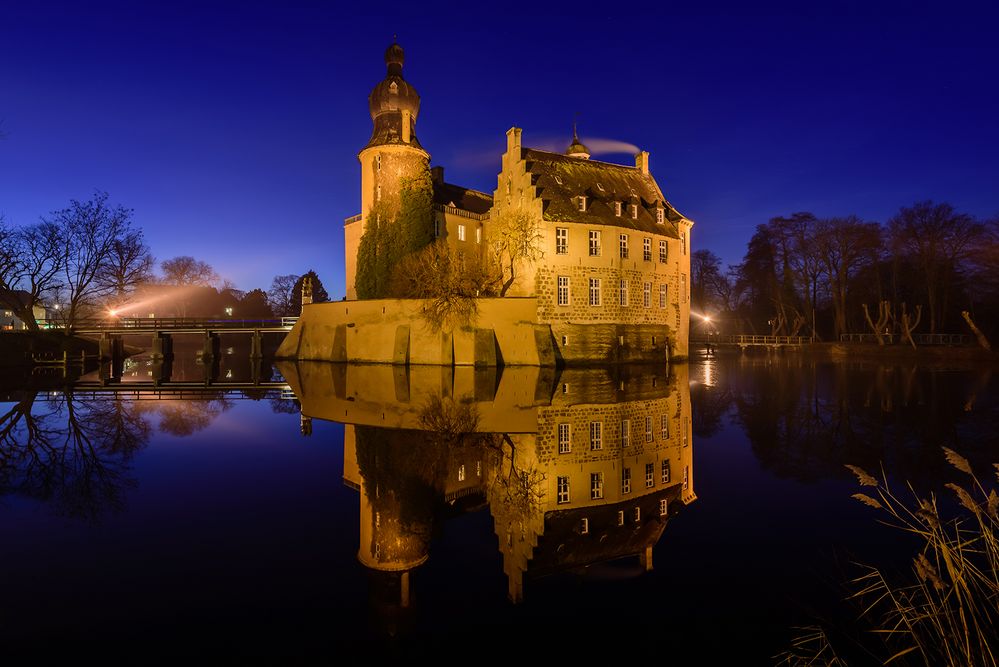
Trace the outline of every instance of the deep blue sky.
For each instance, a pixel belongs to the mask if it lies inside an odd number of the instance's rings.
[[[343,294],[342,219],[359,211],[358,151],[370,136],[367,95],[384,74],[383,53],[395,33],[406,52],[405,76],[423,96],[417,135],[451,182],[492,192],[508,127],[521,126],[527,146],[567,145],[575,113],[583,140],[610,139],[650,150],[652,170],[673,205],[696,222],[692,246],[711,249],[727,263],[739,262],[755,224],[798,210],[884,221],[900,207],[928,197],[981,217],[999,215],[999,45],[996,11],[983,4],[850,2],[740,3],[578,3],[563,5],[410,2],[370,9],[336,3],[139,1],[67,3],[1,0],[0,5],[0,120],[0,211],[16,223],[28,223],[98,189],[131,208],[158,259],[188,254],[208,262],[243,289],[268,288],[273,275],[316,269],[334,299]],[[598,157],[631,164],[631,154],[617,153]]]

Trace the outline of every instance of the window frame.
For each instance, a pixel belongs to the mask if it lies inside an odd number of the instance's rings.
[[[629,240],[627,234],[619,234],[619,254],[621,259],[629,259]]]
[[[591,421],[589,425],[590,437],[590,451],[598,451],[603,449],[602,445],[603,423],[602,421]]]
[[[601,471],[590,473],[591,489],[591,500],[599,500],[604,498],[604,473]]]
[[[563,307],[571,305],[571,280],[569,276],[558,275],[557,278],[557,306],[561,306]]]
[[[557,476],[556,480],[557,504],[566,504],[571,502],[571,494],[570,479],[568,475],[563,476]]]
[[[589,280],[589,305],[593,307],[598,307],[602,305],[602,287],[600,278],[591,278]]]
[[[556,227],[556,255],[568,255],[568,228],[560,227]]]
[[[602,253],[602,247],[601,230],[589,230],[589,256],[594,257],[599,257]]]
[[[567,454],[572,452],[572,445],[571,422],[559,422],[557,425],[557,450],[559,454]]]

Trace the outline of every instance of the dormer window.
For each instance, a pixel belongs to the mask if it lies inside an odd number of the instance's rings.
[[[622,214],[622,203],[620,202],[614,202],[615,215],[619,218]]]
[[[587,196],[579,196],[578,201],[578,210],[585,213],[587,204]]]
[[[604,191],[604,187],[603,187],[602,183],[599,182],[596,184],[598,189],[602,192]]]
[[[636,204],[632,204],[631,207],[631,214],[633,219],[637,219],[638,215],[638,205]]]
[[[665,220],[664,208],[656,208],[656,220],[658,224],[664,224]]]
[[[556,175],[555,174],[554,179],[558,185],[563,185],[563,182],[560,176]]]

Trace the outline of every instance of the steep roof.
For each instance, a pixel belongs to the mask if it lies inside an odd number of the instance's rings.
[[[456,208],[481,215],[489,212],[493,203],[493,199],[491,195],[478,191],[452,184],[440,182],[433,182],[433,199],[435,204],[442,205],[451,205]]]
[[[524,147],[522,157],[543,202],[544,220],[606,225],[671,236],[678,236],[677,224],[683,217],[665,198],[652,176],[634,167],[575,157]],[[666,224],[661,225],[656,222],[656,207],[664,207]],[[579,211],[578,199],[581,195],[587,197],[586,211]],[[622,216],[615,215],[615,202],[622,202]],[[631,204],[638,204],[638,219],[631,216]]]

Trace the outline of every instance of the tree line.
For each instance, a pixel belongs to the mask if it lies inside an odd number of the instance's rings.
[[[11,312],[31,331],[41,328],[35,313],[45,312],[45,317],[69,328],[83,319],[119,314],[129,316],[133,304],[142,304],[142,317],[154,310],[158,316],[262,318],[298,315],[301,309],[303,278],[311,277],[313,302],[327,301],[329,296],[315,271],[275,276],[268,292],[258,288],[243,292],[217,274],[209,263],[184,255],[157,262],[134,219],[134,210],[110,203],[107,192],[97,192],[87,201],[71,200],[69,207],[54,212],[32,225],[15,226],[0,215],[0,307]]]
[[[966,333],[972,317],[987,333],[994,334],[999,326],[999,220],[980,220],[947,204],[924,201],[902,208],[885,223],[866,221],[856,216],[820,218],[807,211],[776,217],[756,227],[741,263],[722,268],[721,260],[708,249],[692,253],[691,276],[692,327],[731,333],[816,336],[818,340],[838,340],[843,333],[905,334],[915,329],[930,333]]]

